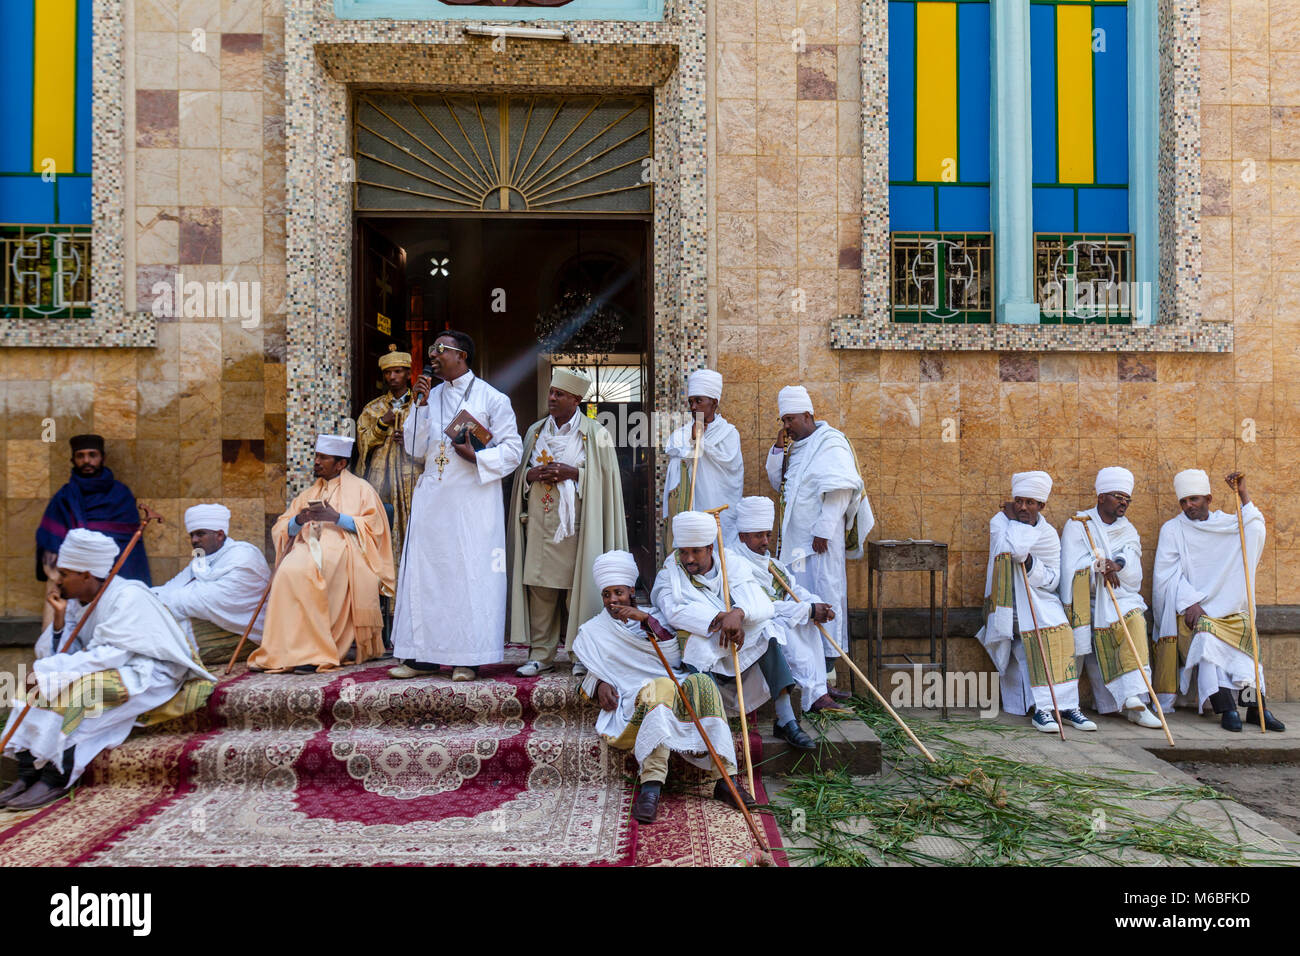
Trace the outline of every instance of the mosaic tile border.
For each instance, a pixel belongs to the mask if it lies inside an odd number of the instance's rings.
[[[84,319],[0,319],[0,347],[153,347],[157,341],[157,320],[150,312],[126,312],[125,261],[124,141],[125,133],[125,64],[123,0],[94,0],[92,12],[93,47],[92,52],[92,315]]]
[[[1205,322],[1201,316],[1200,163],[1200,22],[1198,0],[1159,0],[1160,51],[1159,92],[1160,115],[1158,180],[1159,226],[1160,313],[1156,325],[1143,327],[973,325],[915,325],[890,321],[888,279],[888,125],[887,108],[888,0],[863,0],[861,9],[862,143],[863,183],[861,313],[841,315],[831,322],[831,347],[841,349],[918,350],[1133,351],[1232,352],[1232,322]]]
[[[290,0],[286,5],[287,272],[288,482],[291,495],[308,482],[315,433],[345,428],[349,407],[352,197],[346,177],[350,122],[348,82],[436,85],[466,89],[530,86],[528,63],[534,53],[473,73],[463,70],[467,47],[487,48],[491,41],[462,37],[465,22],[336,20],[331,0]],[[653,228],[655,335],[655,397],[657,407],[677,407],[684,399],[685,372],[706,363],[708,338],[705,85],[706,81],[705,0],[671,0],[662,22],[569,21],[550,24],[568,30],[569,76],[547,76],[548,86],[654,84],[657,174]],[[662,77],[663,64],[652,55],[641,62],[656,65],[650,76],[621,76],[618,48],[647,44],[677,48],[676,68]],[[584,59],[582,45],[600,45],[602,52]],[[429,71],[439,64],[453,73],[441,77]],[[583,60],[597,71],[579,69]]]

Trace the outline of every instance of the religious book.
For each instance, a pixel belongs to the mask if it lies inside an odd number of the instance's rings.
[[[444,430],[444,434],[456,444],[462,435],[466,435],[476,451],[482,451],[492,439],[492,433],[467,410],[462,409],[451,421]]]

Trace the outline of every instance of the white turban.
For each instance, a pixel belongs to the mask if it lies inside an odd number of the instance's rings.
[[[741,499],[736,506],[736,530],[740,533],[771,531],[773,527],[775,514],[774,504],[770,498],[763,496],[749,496]]]
[[[687,396],[701,396],[717,400],[721,397],[723,381],[722,377],[718,372],[708,369],[700,369],[691,373],[688,378],[687,389]]]
[[[58,552],[57,563],[58,568],[71,571],[88,572],[98,578],[106,578],[111,570],[119,554],[119,547],[113,539],[102,533],[80,528],[69,530]]]
[[[1036,500],[1045,504],[1048,500],[1052,486],[1052,479],[1045,471],[1031,471],[1013,474],[1012,483],[1012,496]]]
[[[684,511],[674,516],[672,520],[673,543],[675,547],[702,547],[713,544],[717,537],[717,523],[712,515],[696,511]]]
[[[593,575],[597,591],[603,591],[606,587],[617,586],[635,587],[638,576],[638,568],[630,552],[622,550],[614,550],[600,555],[593,563]]]
[[[231,513],[229,509],[222,504],[200,504],[187,509],[184,516],[186,533],[191,533],[201,530],[229,532]]]
[[[1122,467],[1113,466],[1103,468],[1098,472],[1095,482],[1095,493],[1099,495],[1110,492],[1121,492],[1127,495],[1132,495],[1135,483],[1133,474],[1129,470]]]
[[[778,394],[778,401],[779,415],[783,416],[802,412],[813,413],[813,405],[809,393],[805,387],[797,385],[783,387]]]
[[[1210,479],[1205,471],[1197,469],[1189,469],[1177,473],[1174,478],[1174,488],[1177,497],[1180,501],[1184,498],[1195,495],[1211,495]]]
[[[316,452],[342,458],[351,458],[354,443],[354,439],[347,436],[320,434],[317,439],[315,447]]]

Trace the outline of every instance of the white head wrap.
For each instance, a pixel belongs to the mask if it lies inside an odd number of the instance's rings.
[[[1099,495],[1108,492],[1120,492],[1132,496],[1135,482],[1132,472],[1122,467],[1113,466],[1103,468],[1098,472],[1095,482],[1095,493]]]
[[[783,416],[802,412],[813,413],[813,406],[810,395],[805,387],[798,385],[783,387],[778,394],[778,401],[779,415]]]
[[[317,439],[315,447],[316,452],[343,458],[351,458],[354,443],[354,439],[347,436],[320,434]]]
[[[98,578],[106,578],[111,570],[119,554],[119,547],[113,539],[102,533],[80,528],[69,530],[58,552],[57,567],[64,570],[87,572]]]
[[[1176,495],[1179,500],[1194,495],[1208,495],[1212,494],[1210,479],[1205,471],[1197,469],[1189,469],[1177,473],[1174,478],[1174,487]]]
[[[1033,499],[1045,504],[1048,500],[1052,486],[1052,479],[1045,471],[1031,471],[1013,474],[1012,483],[1012,496]]]
[[[550,386],[565,392],[577,395],[580,400],[585,396],[591,384],[590,378],[574,369],[561,366],[553,366]]]
[[[713,516],[704,512],[692,511],[683,511],[674,516],[672,520],[673,543],[675,547],[702,547],[715,543],[717,536],[717,525]]]
[[[598,591],[603,591],[606,587],[617,586],[635,587],[638,576],[638,568],[630,552],[621,550],[615,550],[600,555],[593,563],[593,578]]]
[[[722,377],[718,372],[708,369],[700,369],[691,373],[688,378],[687,389],[687,396],[699,396],[711,398],[716,400],[721,398],[723,381]]]
[[[773,527],[775,514],[774,504],[770,498],[763,496],[749,496],[741,499],[736,506],[736,530],[740,533],[771,531]]]
[[[210,504],[200,504],[187,509],[184,516],[186,533],[191,533],[200,530],[229,532],[231,511],[223,505],[216,503]]]

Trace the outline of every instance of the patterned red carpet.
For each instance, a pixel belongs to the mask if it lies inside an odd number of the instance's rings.
[[[97,758],[73,798],[30,815],[0,814],[0,866],[30,863],[105,865],[728,865],[755,849],[742,817],[735,809],[711,799],[711,786],[694,783],[676,758],[656,823],[642,827],[629,818],[636,764],[628,756],[605,747],[593,730],[595,710],[579,698],[567,665],[532,680],[513,675],[523,651],[511,648],[508,663],[482,669],[480,681],[452,684],[448,676],[406,682],[387,679],[388,661],[312,676],[237,674],[220,685],[207,712],[186,724],[133,735],[124,746]],[[771,845],[780,847],[779,831],[769,817],[762,817]]]

